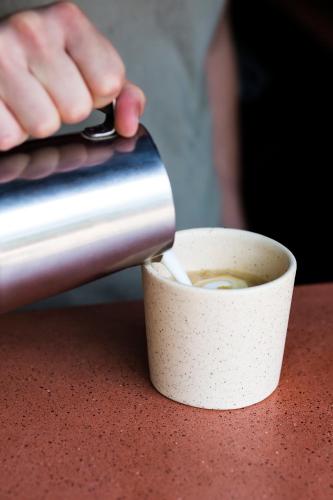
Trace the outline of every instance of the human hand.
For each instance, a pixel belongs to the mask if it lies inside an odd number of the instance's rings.
[[[77,5],[70,2],[58,2],[49,6],[17,13],[0,22],[0,150],[5,151],[25,141],[28,137],[43,138],[55,133],[62,123],[77,123],[88,117],[93,108],[101,108],[117,98],[115,114],[115,126],[118,133],[126,137],[132,137],[136,132],[140,116],[143,112],[145,104],[145,96],[140,88],[126,80],[124,64],[113,46],[93,25]]]

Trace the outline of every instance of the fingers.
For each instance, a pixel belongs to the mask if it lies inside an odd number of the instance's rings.
[[[122,60],[112,45],[93,25],[80,9],[75,4],[68,2],[57,2],[49,6],[33,10],[20,12],[0,22],[0,150],[7,150],[23,142],[29,135],[35,138],[47,137],[57,131],[61,123],[78,123],[89,115],[93,107],[100,108],[117,98],[115,122],[118,133],[126,137],[132,137],[137,129],[139,120],[145,105],[144,93],[135,85],[125,80],[125,69]]]
[[[7,68],[6,78],[1,81],[1,87],[0,91],[1,97],[6,103],[16,117],[19,122],[21,127],[30,135],[36,138],[41,138],[46,137],[54,133],[60,126],[60,116],[54,104],[46,91],[33,75],[29,72],[27,68],[13,66],[13,68]]]
[[[90,91],[96,108],[102,107],[109,103],[118,96],[125,82],[125,70],[124,65],[120,57],[109,41],[100,33],[96,29],[77,7],[72,5],[64,5],[62,14],[64,21],[64,25],[67,27],[65,35],[65,47],[68,53],[79,69]]]
[[[10,21],[10,25],[14,32],[14,44],[16,40],[21,58],[21,66],[26,67],[45,90],[56,108],[62,122],[67,123],[77,123],[88,117],[92,109],[92,98],[86,84],[73,60],[69,57],[65,50],[64,43],[65,36],[61,29],[46,9],[41,9],[42,15],[36,11],[28,11],[14,15]],[[25,48],[22,56],[22,47]]]
[[[143,113],[145,105],[145,98],[144,94],[140,88],[130,82],[126,82],[120,95],[117,100],[116,105],[115,127],[119,134],[125,137],[131,137],[136,134],[140,118]]]
[[[13,115],[2,100],[0,100],[0,151],[6,151],[11,148],[23,142],[27,139],[28,135],[21,127]]]
[[[46,59],[42,57],[37,57],[30,65],[30,69],[33,74],[42,84],[50,96],[56,107],[63,123],[77,123],[88,117],[92,110],[93,104],[92,98],[88,89],[82,77],[75,64],[65,52],[56,52],[53,53],[51,58]]]

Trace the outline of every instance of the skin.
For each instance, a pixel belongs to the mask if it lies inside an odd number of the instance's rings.
[[[119,134],[129,138],[135,134],[145,106],[145,97],[141,89],[126,79],[124,64],[112,44],[93,25],[76,4],[68,2],[57,2],[49,6],[15,14],[0,22],[0,151],[6,151],[32,137],[43,138],[55,133],[62,123],[78,123],[87,117],[94,108],[100,108],[117,99],[115,125]],[[245,224],[240,189],[240,173],[238,151],[238,80],[235,61],[235,54],[228,16],[223,12],[208,50],[205,67],[212,119],[214,161],[223,194],[221,208],[221,223],[227,227],[244,228]],[[0,184],[18,177],[39,178],[48,174],[43,171],[43,157],[29,157],[21,154],[14,168],[9,158],[2,158]],[[87,154],[80,145],[72,152],[64,149],[59,159],[55,151],[47,151],[50,170],[66,170],[68,164],[75,167],[76,163],[69,156],[75,154],[79,166]]]
[[[115,121],[117,132],[126,137],[131,137],[136,133],[139,120],[145,108],[145,97],[141,89],[126,79],[125,67],[119,55],[108,39],[98,31],[76,4],[68,2],[58,2],[45,7],[17,13],[0,22],[0,151],[6,151],[22,143],[29,138],[44,138],[56,132],[63,123],[72,124],[77,123],[87,118],[93,109],[102,107],[117,98]]]
[[[212,119],[213,143],[213,157],[219,183],[223,194],[221,205],[221,221],[223,226],[244,229],[246,225],[242,203],[241,186],[241,178],[238,135],[238,78],[235,51],[228,13],[223,11],[207,53],[206,64],[207,87]]]

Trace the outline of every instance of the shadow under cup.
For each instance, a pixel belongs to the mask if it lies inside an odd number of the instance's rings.
[[[278,385],[281,369],[296,269],[296,260],[289,250],[270,238],[246,231],[220,228],[188,229],[177,232],[173,249],[186,271],[206,269],[234,270],[259,276],[267,283],[249,288],[226,290],[214,290],[184,285],[175,282],[161,263],[149,263],[142,267],[143,278],[148,354],[151,381],[157,390],[170,399],[193,406],[214,409],[234,409],[254,404],[268,397]]]

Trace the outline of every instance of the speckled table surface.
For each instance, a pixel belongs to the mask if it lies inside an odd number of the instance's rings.
[[[333,498],[332,404],[333,400],[333,284],[298,287],[295,292],[284,363],[280,386],[270,398],[247,409],[228,411],[200,410],[175,403],[158,394],[149,383],[145,345],[143,308],[141,303],[95,306],[55,311],[13,313],[0,318],[0,499],[134,499],[194,499],[326,499]]]

